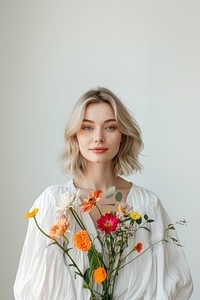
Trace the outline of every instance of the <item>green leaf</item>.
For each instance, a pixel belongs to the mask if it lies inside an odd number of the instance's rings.
[[[175,230],[175,227],[174,226],[170,226],[169,228],[168,226],[168,229],[173,230]]]
[[[156,220],[150,219],[148,219],[147,222],[150,223],[154,222]]]
[[[89,286],[90,280],[90,268],[89,268],[85,271],[84,276],[85,281]]]
[[[146,220],[148,220],[148,215],[146,213],[144,216],[145,221]]]
[[[76,275],[78,275],[82,277],[83,277],[81,273],[77,271],[73,272],[76,274],[74,275],[76,279]]]
[[[113,196],[114,196],[116,188],[115,190],[115,186],[113,186],[109,188],[106,196],[107,199],[112,197]]]
[[[140,219],[135,220],[137,224],[141,224],[142,220],[142,218],[138,218]]]
[[[178,242],[178,240],[172,237],[171,236],[172,241],[176,243]]]
[[[128,216],[126,216],[125,220],[122,221],[124,222],[132,220],[134,220]]]
[[[49,244],[45,247],[48,247],[52,245],[58,245],[54,242],[53,242]]]
[[[115,197],[116,201],[120,202],[122,198],[122,193],[120,192],[118,192]]]
[[[152,231],[148,228],[144,226],[139,227],[142,228],[148,231],[149,232],[150,232]]]
[[[88,251],[88,256],[89,264],[91,271],[97,268],[98,266],[99,268],[99,259],[101,262],[101,258],[97,250],[93,247]]]
[[[82,288],[84,289],[88,289],[88,286],[85,284],[83,284]]]

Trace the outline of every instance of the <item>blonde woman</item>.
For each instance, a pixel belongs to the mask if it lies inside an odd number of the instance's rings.
[[[64,170],[71,174],[72,179],[65,183],[47,188],[36,201],[33,206],[40,208],[36,219],[46,233],[55,221],[61,195],[67,192],[77,195],[79,189],[78,199],[73,205],[87,230],[91,236],[97,236],[97,221],[99,217],[99,211],[95,205],[88,213],[81,214],[80,210],[91,191],[101,190],[102,192],[98,206],[102,214],[117,210],[116,201],[106,198],[106,191],[112,186],[122,193],[122,201],[142,214],[147,214],[156,221],[151,224],[151,231],[143,230],[137,231],[137,240],[141,241],[145,250],[162,237],[163,233],[170,221],[159,199],[155,194],[124,179],[123,177],[137,171],[141,170],[141,165],[138,158],[143,146],[139,127],[129,111],[116,96],[110,90],[103,88],[88,90],[77,102],[71,114],[65,133],[65,147],[61,157]],[[21,257],[14,288],[15,300],[90,300],[90,291],[83,288],[83,279],[79,276],[74,277],[74,270],[61,249],[55,245],[49,246],[49,239],[40,232],[36,227],[33,219],[30,219],[28,230]],[[185,300],[189,299],[192,292],[192,280],[182,248],[170,242],[156,245],[147,251],[132,263],[123,268],[118,274],[113,295],[113,300]],[[88,259],[86,253],[71,249],[71,255],[83,272],[88,268]],[[79,224],[69,215],[70,225],[69,244],[73,244],[72,235],[80,229]],[[132,249],[135,241],[130,241],[128,247]],[[96,299],[101,299],[97,293]]]

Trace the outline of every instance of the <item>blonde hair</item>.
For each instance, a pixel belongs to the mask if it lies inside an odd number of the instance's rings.
[[[92,89],[83,94],[77,102],[72,112],[67,125],[64,136],[65,138],[65,146],[60,157],[62,162],[63,170],[73,175],[79,175],[83,176],[86,169],[86,160],[80,153],[76,135],[77,131],[81,128],[82,121],[84,117],[85,110],[89,103],[94,103],[105,102],[110,104],[114,112],[119,129],[122,133],[122,139],[119,151],[117,155],[113,159],[112,165],[113,171],[116,175],[128,175],[135,171],[140,171],[142,167],[138,159],[138,157],[143,147],[143,144],[141,136],[141,132],[137,123],[127,108],[123,104],[116,95],[115,95],[109,90],[99,86],[98,88]]]

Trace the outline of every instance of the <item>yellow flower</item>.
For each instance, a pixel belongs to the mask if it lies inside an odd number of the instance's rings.
[[[137,220],[141,218],[141,215],[137,212],[134,211],[130,213],[130,217],[135,220]]]
[[[28,212],[25,214],[25,218],[31,218],[35,217],[35,216],[39,210],[40,209],[36,208],[34,209],[30,212]]]
[[[99,284],[100,284],[106,279],[107,275],[107,274],[104,268],[101,267],[97,268],[94,272],[94,278],[96,283]]]

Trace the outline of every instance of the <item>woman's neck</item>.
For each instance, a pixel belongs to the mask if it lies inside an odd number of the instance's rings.
[[[74,183],[78,188],[87,189],[91,189],[96,190],[100,189],[105,191],[106,190],[111,186],[116,185],[118,178],[111,170],[111,169],[105,166],[106,167],[99,166],[94,167],[96,168],[88,168],[83,177],[77,175],[74,179]]]

